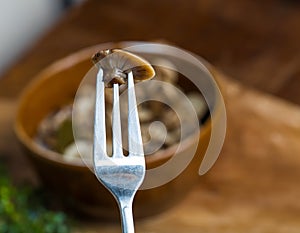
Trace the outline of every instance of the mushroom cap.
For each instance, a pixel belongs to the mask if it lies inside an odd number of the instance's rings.
[[[109,81],[114,81],[120,84],[123,84],[125,79],[127,78],[127,74],[132,71],[135,80],[145,80],[153,78],[155,74],[154,70],[150,63],[144,59],[134,54],[124,50],[120,49],[106,49],[108,50],[103,50],[96,53],[92,58],[93,63],[102,68],[104,72],[107,77]]]

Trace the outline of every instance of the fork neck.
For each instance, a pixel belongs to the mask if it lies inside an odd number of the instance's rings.
[[[132,200],[128,201],[121,201],[118,203],[119,205],[121,217],[122,225],[122,232],[125,233],[133,233],[135,232],[134,227],[133,215],[132,204]]]

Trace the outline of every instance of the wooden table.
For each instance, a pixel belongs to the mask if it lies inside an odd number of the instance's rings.
[[[187,198],[172,209],[158,216],[137,222],[137,232],[177,233],[182,232],[196,233],[201,232],[224,233],[250,233],[254,232],[291,233],[298,233],[300,229],[300,204],[299,200],[300,190],[299,182],[300,176],[300,127],[299,123],[300,115],[299,107],[267,95],[249,89],[221,76],[221,82],[224,96],[227,103],[228,123],[226,141],[219,159],[211,171],[202,178]],[[28,163],[19,149],[12,131],[12,121],[16,102],[0,99],[1,114],[0,119],[0,154],[6,155],[6,159],[15,180],[33,180],[35,176]],[[79,222],[74,232],[90,233],[95,232],[120,232],[118,223],[112,224]],[[26,167],[20,173],[20,166]]]
[[[20,151],[12,130],[12,125],[17,96],[25,83],[43,67],[54,60],[80,48],[93,44],[113,40],[166,39],[203,56],[219,68],[243,82],[299,103],[298,98],[299,79],[297,78],[299,55],[299,32],[292,32],[300,18],[298,3],[288,3],[284,1],[265,1],[257,5],[251,1],[225,1],[194,1],[181,7],[175,7],[180,1],[163,1],[159,4],[155,1],[143,1],[134,0],[126,4],[116,0],[109,1],[90,0],[82,6],[71,11],[56,28],[43,39],[15,66],[10,69],[0,82],[0,154],[4,156],[15,180],[27,179],[35,182],[35,175],[28,162]],[[276,233],[298,233],[300,229],[300,189],[299,185],[300,173],[300,110],[298,106],[261,92],[249,88],[219,74],[227,106],[228,122],[226,141],[219,159],[213,168],[201,181],[183,202],[161,215],[137,222],[137,232],[192,233],[206,232],[239,233],[269,232]],[[120,232],[118,223],[113,224],[103,223],[79,223],[74,232]],[[28,168],[18,173],[21,164]],[[163,14],[169,15],[159,21]],[[255,17],[249,17],[255,12]]]

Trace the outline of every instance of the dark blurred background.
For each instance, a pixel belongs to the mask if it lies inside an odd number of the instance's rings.
[[[235,0],[189,0],[185,1],[177,0],[133,0],[129,1],[113,0],[88,0],[84,1],[58,0],[32,0],[23,5],[12,1],[2,2],[0,13],[6,4],[10,5],[11,11],[6,11],[6,18],[15,20],[1,20],[1,32],[0,40],[5,41],[0,43],[1,59],[0,70],[2,77],[0,84],[0,92],[2,96],[7,97],[15,96],[28,80],[43,67],[55,60],[81,48],[95,44],[109,41],[132,40],[164,40],[189,50],[203,57],[229,76],[242,82],[247,85],[284,98],[295,103],[300,104],[299,90],[300,86],[300,0],[247,0],[243,1]],[[5,87],[7,85],[13,86],[8,92]],[[42,57],[41,62],[36,62]],[[16,71],[17,67],[22,71]],[[34,19],[33,14],[37,15]]]

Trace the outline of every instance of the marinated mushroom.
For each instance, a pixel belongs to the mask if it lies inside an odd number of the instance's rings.
[[[127,75],[132,71],[135,80],[145,80],[153,78],[155,74],[154,70],[150,63],[144,59],[134,54],[124,50],[120,49],[106,49],[108,50],[103,50],[96,53],[92,58],[93,63],[97,66],[102,68],[104,73],[104,81],[107,87],[112,87],[114,83],[120,84],[125,84],[127,79]]]

